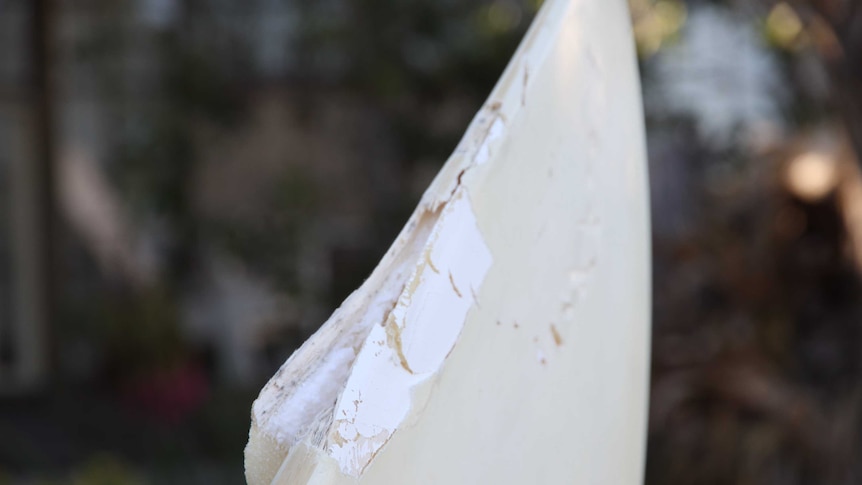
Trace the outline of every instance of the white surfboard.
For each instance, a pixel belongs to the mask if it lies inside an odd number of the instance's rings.
[[[641,482],[645,447],[650,325],[650,237],[643,118],[634,47],[625,0],[547,0],[493,92],[399,236],[370,277],[284,365],[261,392],[253,407],[249,444],[246,449],[246,473],[249,484],[333,485],[338,484],[635,484]]]

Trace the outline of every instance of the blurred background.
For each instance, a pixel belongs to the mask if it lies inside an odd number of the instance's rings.
[[[240,484],[250,404],[267,378],[374,267],[497,80],[542,0],[0,0],[0,484]],[[647,484],[862,484],[862,183],[857,155],[862,152],[862,0],[629,0],[642,74],[647,121],[654,235],[654,327]]]

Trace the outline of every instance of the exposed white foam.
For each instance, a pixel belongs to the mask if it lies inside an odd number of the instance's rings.
[[[289,406],[266,407],[271,403],[267,400],[257,400],[253,407],[255,414],[262,415],[268,410],[272,414],[265,419],[267,434],[281,444],[291,446],[295,443],[296,439],[304,433],[317,415],[336,400],[342,389],[356,355],[352,347],[333,349],[327,354],[317,371],[312,374],[294,390]]]

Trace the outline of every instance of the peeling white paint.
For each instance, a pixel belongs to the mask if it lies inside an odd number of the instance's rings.
[[[337,460],[343,473],[357,477],[406,417],[411,407],[411,391],[418,384],[435,375],[454,346],[468,313],[492,263],[492,257],[479,230],[466,191],[458,191],[445,209],[410,280],[384,325],[376,325],[371,331],[353,367],[345,388],[336,406],[327,452]]]

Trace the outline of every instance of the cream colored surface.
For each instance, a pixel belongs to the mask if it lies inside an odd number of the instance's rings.
[[[641,481],[645,445],[650,305],[649,229],[643,120],[634,51],[624,0],[548,0],[491,96],[424,197],[408,225],[370,278],[288,362],[264,389],[255,405],[246,461],[251,484],[635,484]]]

